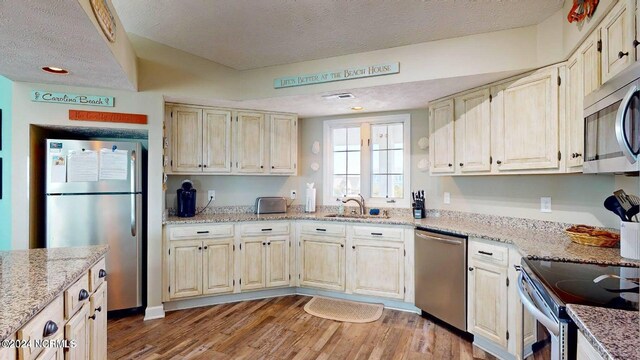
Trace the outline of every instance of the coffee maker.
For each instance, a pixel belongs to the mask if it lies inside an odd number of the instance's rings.
[[[195,216],[196,208],[196,191],[191,180],[184,180],[181,185],[181,189],[177,189],[177,216],[182,217],[191,217]]]

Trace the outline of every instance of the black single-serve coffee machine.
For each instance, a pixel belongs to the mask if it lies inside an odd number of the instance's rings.
[[[191,180],[184,180],[181,185],[181,189],[177,189],[177,216],[182,217],[191,217],[195,216],[196,208],[196,191]]]

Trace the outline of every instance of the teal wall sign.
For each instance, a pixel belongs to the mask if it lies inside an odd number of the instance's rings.
[[[338,70],[322,72],[314,74],[288,76],[274,79],[274,89],[316,84],[330,82],[372,77],[385,75],[396,74],[400,72],[399,65],[401,64],[397,63],[391,63],[375,65],[357,67]]]
[[[51,92],[40,90],[33,90],[31,93],[31,101],[50,103],[60,103],[78,105],[87,105],[94,106],[113,107],[114,105],[114,98],[106,96],[84,95]]]

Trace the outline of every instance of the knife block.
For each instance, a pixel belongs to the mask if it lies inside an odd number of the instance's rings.
[[[640,223],[634,222],[626,222],[622,221],[620,228],[620,253],[622,257],[630,259],[640,260]]]

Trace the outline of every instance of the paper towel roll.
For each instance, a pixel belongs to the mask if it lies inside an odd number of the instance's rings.
[[[312,213],[316,211],[316,189],[314,188],[307,188],[306,191],[305,212]]]

